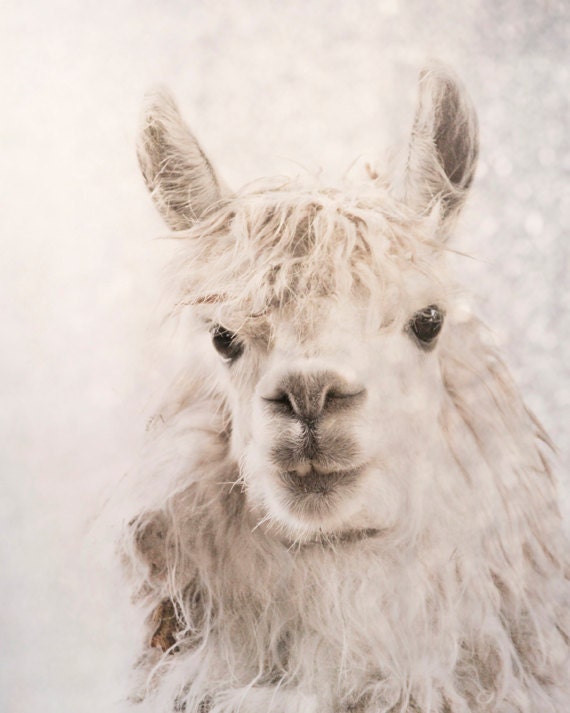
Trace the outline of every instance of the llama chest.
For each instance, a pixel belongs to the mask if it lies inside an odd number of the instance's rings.
[[[500,587],[481,570],[474,570],[456,560],[453,549],[443,543],[421,550],[387,556],[379,539],[326,548],[311,546],[294,551],[276,542],[269,548],[265,539],[245,527],[240,532],[227,533],[214,544],[210,537],[199,559],[203,568],[174,600],[165,600],[156,608],[150,632],[155,654],[149,661],[157,692],[166,710],[239,713],[376,713],[380,711],[479,713],[487,710],[487,702],[522,697],[528,713],[535,713],[543,694],[539,678],[547,673],[535,656],[537,634],[531,623],[512,622],[511,630],[497,605]],[[557,635],[550,639],[550,670],[563,671],[568,665],[565,642]],[[537,683],[526,676],[535,666]],[[511,711],[506,702],[498,711]]]
[[[153,619],[152,645],[168,652],[165,657],[165,675],[160,687],[167,691],[170,682],[184,680],[182,699],[189,710],[202,710],[195,706],[223,699],[240,699],[239,710],[338,712],[388,710],[404,701],[412,681],[434,680],[453,667],[456,637],[451,635],[456,613],[448,610],[445,623],[428,613],[431,586],[420,592],[418,573],[379,559],[368,546],[349,545],[346,552],[312,551],[282,558],[277,567],[268,562],[248,588],[237,580],[230,564],[220,575],[224,581],[215,592],[211,579],[198,598],[194,589],[183,597],[182,604],[161,603]],[[399,578],[416,578],[415,589],[408,580],[408,597],[396,594],[392,583]],[[183,624],[185,615],[192,608],[196,621]],[[240,568],[249,569],[246,553],[242,553]],[[267,709],[261,701],[273,701]]]

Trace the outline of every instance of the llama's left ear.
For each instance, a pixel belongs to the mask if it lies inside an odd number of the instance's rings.
[[[419,94],[405,173],[404,198],[409,205],[422,212],[428,212],[435,203],[440,203],[440,233],[443,238],[447,236],[464,203],[475,172],[478,154],[478,125],[476,113],[466,92],[459,80],[447,67],[435,65],[420,73]]]
[[[144,110],[143,121],[137,145],[138,160],[147,186],[161,214],[169,226],[175,230],[186,230],[222,198],[225,191],[212,166],[195,138],[185,124],[172,97],[165,90],[161,89],[148,95]]]

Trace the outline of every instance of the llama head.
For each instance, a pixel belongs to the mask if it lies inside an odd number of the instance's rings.
[[[225,189],[199,145],[183,123],[171,98],[159,92],[147,104],[138,156],[145,179],[164,218],[173,229],[185,231],[178,265],[180,303],[192,312],[196,332],[192,350],[199,353],[192,368],[203,374],[231,425],[231,455],[237,464],[252,515],[300,540],[324,534],[370,534],[406,521],[403,508],[417,507],[445,454],[439,422],[445,391],[439,359],[453,328],[453,295],[445,275],[443,245],[471,184],[477,155],[476,115],[456,78],[439,67],[422,73],[419,100],[407,158],[396,180],[376,180],[371,188],[354,194],[275,181],[234,193]]]

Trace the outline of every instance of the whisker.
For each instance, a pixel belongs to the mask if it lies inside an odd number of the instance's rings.
[[[255,525],[251,531],[251,533],[255,532],[259,527],[268,522],[272,519],[271,515],[267,514]]]

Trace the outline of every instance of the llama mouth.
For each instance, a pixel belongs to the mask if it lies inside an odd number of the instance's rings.
[[[324,497],[329,496],[336,492],[339,487],[345,488],[351,486],[356,480],[362,471],[362,468],[358,468],[328,472],[323,472],[318,470],[311,466],[306,473],[298,470],[290,470],[283,472],[280,476],[282,481],[287,487],[291,494],[297,497],[310,496],[320,496]]]
[[[363,463],[348,469],[335,469],[332,462],[317,465],[307,461],[296,464],[295,469],[277,471],[280,485],[275,493],[278,501],[278,508],[287,512],[286,521],[292,518],[295,523],[295,528],[300,527],[304,532],[300,539],[306,543],[316,538],[316,542],[340,543],[347,524],[346,516],[348,511],[352,511],[360,501],[356,498],[362,474],[367,470],[367,464]],[[355,535],[352,529],[351,534],[347,536],[347,541],[361,539],[360,535]]]

